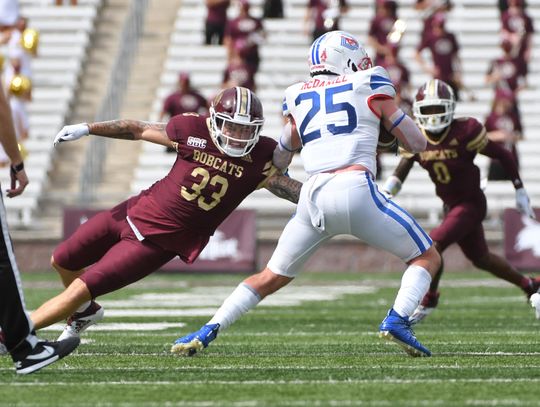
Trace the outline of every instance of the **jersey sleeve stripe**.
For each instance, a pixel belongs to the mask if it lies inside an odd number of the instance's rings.
[[[468,151],[474,151],[472,150],[480,151],[487,143],[488,142],[486,130],[483,126],[482,129],[480,133],[472,140],[468,143],[466,147]]]
[[[372,90],[374,90],[380,87],[388,85],[393,87],[394,89],[394,86],[390,79],[383,76],[377,75],[371,75],[370,82],[370,86]]]
[[[282,106],[283,115],[286,116],[290,113],[289,112],[288,106],[286,100],[284,100]]]

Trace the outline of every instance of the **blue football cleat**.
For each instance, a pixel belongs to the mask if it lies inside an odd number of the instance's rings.
[[[171,349],[172,353],[184,356],[192,356],[208,346],[217,336],[220,324],[208,324],[205,325],[197,331],[189,334],[176,340]]]
[[[393,341],[400,345],[410,356],[417,357],[427,357],[431,356],[431,352],[426,348],[417,340],[411,327],[411,324],[408,317],[401,317],[397,312],[392,309],[391,308],[386,317],[382,322],[379,328],[379,335],[381,338]]]

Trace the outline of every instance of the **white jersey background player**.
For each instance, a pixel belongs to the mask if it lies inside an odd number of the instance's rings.
[[[311,79],[291,86],[286,90],[283,111],[289,119],[274,155],[274,165],[286,170],[295,151],[301,148],[302,160],[306,171],[310,176],[302,188],[296,214],[286,226],[267,266],[263,271],[248,278],[236,288],[209,322],[198,331],[178,339],[171,350],[176,353],[191,355],[206,346],[224,329],[268,295],[292,281],[306,261],[323,242],[338,234],[352,235],[371,245],[385,250],[399,257],[408,264],[393,307],[380,325],[380,336],[398,342],[411,356],[430,356],[431,352],[417,340],[410,327],[409,319],[427,291],[433,275],[440,265],[440,257],[427,234],[406,211],[380,193],[375,182],[376,163],[375,159],[380,121],[397,138],[403,147],[413,153],[422,152],[426,146],[426,140],[411,118],[401,111],[394,101],[395,90],[387,73],[382,67],[371,67],[371,61],[365,50],[352,35],[341,31],[332,31],[318,38],[311,47],[309,58]]]

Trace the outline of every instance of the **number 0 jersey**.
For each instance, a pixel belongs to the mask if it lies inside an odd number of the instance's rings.
[[[128,205],[128,217],[142,235],[149,240],[168,250],[179,253],[182,246],[181,241],[199,236],[210,236],[223,221],[242,201],[245,197],[258,188],[263,186],[267,178],[275,173],[276,169],[272,165],[272,158],[276,143],[273,139],[261,137],[251,153],[243,157],[236,158],[225,155],[215,145],[210,135],[206,119],[194,114],[174,116],[166,126],[167,135],[175,144],[178,156],[174,164],[168,174],[135,197],[130,199]]]
[[[376,175],[376,150],[379,133],[380,118],[370,109],[371,100],[378,98],[395,98],[395,90],[387,72],[384,68],[378,66],[373,68],[348,75],[337,76],[333,75],[318,75],[306,82],[294,84],[286,90],[283,111],[284,116],[292,115],[303,144],[302,159],[306,172],[311,175],[355,164],[360,164],[369,169],[372,174]]]
[[[436,187],[436,193],[444,203],[451,207],[459,203],[478,199],[483,200],[484,196],[480,186],[480,170],[474,163],[475,155],[486,147],[488,140],[484,126],[474,118],[468,117],[454,119],[439,140],[435,142],[428,139],[426,150],[413,156],[409,153],[402,150],[401,154],[405,157],[412,158],[428,171],[430,177]]]

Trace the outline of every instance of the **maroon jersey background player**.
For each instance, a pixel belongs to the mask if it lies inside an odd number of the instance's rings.
[[[444,217],[441,224],[430,232],[436,248],[442,253],[450,244],[457,243],[469,260],[477,267],[485,270],[522,288],[529,297],[540,287],[540,278],[536,281],[523,276],[514,269],[502,258],[490,252],[485,239],[482,222],[486,214],[486,198],[480,186],[480,170],[474,163],[475,156],[479,153],[499,160],[509,174],[518,194],[525,193],[527,208],[517,205],[528,216],[534,216],[515,163],[510,153],[498,144],[488,140],[484,126],[475,119],[469,117],[454,119],[455,99],[450,86],[440,80],[431,80],[418,90],[413,107],[416,119],[428,142],[425,152],[414,155],[404,155],[393,175],[386,182],[383,189],[395,195],[416,161],[427,171],[436,188],[436,193],[444,204]],[[442,271],[442,267],[432,281],[429,291],[421,305],[412,317],[417,323],[435,308],[439,297],[437,290]]]
[[[431,32],[425,35],[422,39],[416,50],[415,58],[425,72],[435,79],[439,79],[445,82],[451,86],[458,100],[458,92],[461,85],[461,65],[458,54],[459,50],[459,45],[454,34],[446,30],[445,25],[446,13],[440,12],[434,15],[433,19]],[[431,52],[432,66],[430,67],[423,57],[422,52],[426,48]]]
[[[239,4],[240,12],[237,18],[229,21],[225,29],[224,43],[228,50],[228,58],[231,59],[234,48],[238,51],[240,55],[252,69],[253,72],[257,72],[260,62],[259,49],[259,45],[262,41],[264,37],[264,28],[261,20],[249,14],[250,3],[246,0],[240,0]]]
[[[397,19],[397,4],[395,1],[385,0],[378,0],[376,3],[376,11],[375,15],[371,21],[368,33],[368,43],[375,49],[376,53],[374,64],[377,65],[382,65],[386,54],[392,53],[394,57],[397,57],[398,48],[396,44],[390,44],[388,41],[388,35],[392,30],[394,24]]]
[[[187,263],[194,261],[203,249],[219,224],[232,212],[247,195],[258,188],[265,187],[277,195],[297,202],[301,184],[278,173],[271,163],[276,141],[259,136],[264,121],[261,101],[247,88],[236,87],[223,90],[215,98],[210,109],[210,119],[191,114],[174,117],[168,124],[118,120],[106,122],[67,126],[56,136],[55,143],[74,140],[89,134],[134,140],[139,139],[174,148],[178,156],[169,173],[146,190],[111,209],[95,216],[79,227],[73,235],[58,246],[53,255],[53,263],[67,288],[63,293],[44,304],[31,317],[37,329],[71,316],[62,335],[78,336],[81,326],[86,327],[88,318],[94,323],[102,317],[103,311],[93,298],[118,289],[147,276],[178,254]]]
[[[333,15],[332,18],[325,18],[325,13],[334,6],[331,0],[308,0],[307,9],[305,20],[306,22],[311,21],[313,24],[312,35],[312,39],[315,40],[325,33],[331,31],[338,30],[340,29],[339,25],[341,14],[348,12],[348,4],[347,0],[338,0],[337,5],[338,8],[337,15]]]
[[[198,91],[191,87],[189,74],[185,72],[180,72],[178,78],[178,88],[165,99],[160,117],[162,121],[167,114],[171,118],[177,115],[189,112],[194,112],[205,116],[208,112],[207,101]]]
[[[492,109],[485,121],[485,125],[487,133],[489,139],[499,144],[510,151],[519,169],[519,159],[516,144],[518,140],[522,138],[522,127],[520,118],[515,108],[516,100],[514,95],[510,90],[500,90],[495,93]],[[499,162],[496,160],[491,160],[488,175],[488,180],[508,180],[510,179]]]

